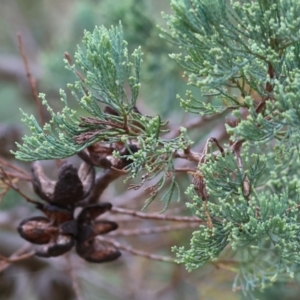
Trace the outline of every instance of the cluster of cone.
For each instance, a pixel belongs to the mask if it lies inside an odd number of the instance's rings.
[[[59,256],[69,251],[74,245],[78,255],[87,261],[99,263],[111,261],[117,259],[121,254],[117,248],[110,244],[97,240],[97,236],[115,230],[118,226],[115,222],[103,220],[96,220],[97,217],[111,209],[112,205],[109,203],[102,203],[85,205],[79,214],[75,218],[74,211],[80,201],[86,199],[94,185],[95,175],[94,167],[84,162],[78,170],[71,164],[67,162],[63,163],[59,169],[58,180],[53,182],[46,177],[40,164],[36,162],[32,166],[33,184],[34,190],[46,203],[32,201],[39,210],[43,212],[45,216],[38,216],[29,218],[22,221],[18,228],[20,235],[26,240],[34,244],[40,245],[35,252],[37,256],[46,257],[54,257]]]

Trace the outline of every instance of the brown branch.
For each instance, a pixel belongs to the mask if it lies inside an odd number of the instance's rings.
[[[26,201],[34,204],[38,204],[40,202],[35,201],[30,198],[19,189],[11,179],[9,176],[1,166],[0,167],[0,175],[3,182],[5,184],[14,190],[18,193],[24,198],[26,199]]]
[[[118,230],[114,232],[109,233],[108,235],[111,236],[134,236],[138,235],[157,234],[165,232],[186,229],[190,228],[190,229],[199,227],[199,223],[190,223],[192,224],[186,223],[188,224],[170,225],[162,226],[158,227],[142,228],[130,230]]]
[[[210,154],[215,157],[219,155],[220,153],[224,156],[224,150],[220,145],[218,141],[228,134],[227,133],[225,129],[221,132],[220,137],[216,138],[212,137],[205,141],[204,145],[203,143],[203,146],[201,142],[200,147],[204,148],[204,149],[203,153],[195,152],[189,149],[183,150],[175,150],[173,154],[174,159],[175,158],[179,158],[186,159],[190,161],[198,162],[202,163],[205,162],[206,158],[206,154],[205,148],[207,148],[207,142],[212,142],[216,143],[216,144],[219,149],[219,151],[215,151]],[[233,150],[233,146],[230,146],[231,150]],[[239,141],[234,144],[240,143],[240,141]],[[242,142],[245,140],[241,140]]]
[[[120,177],[121,176],[125,174],[119,171],[121,170],[107,169],[106,169],[101,172],[97,173],[97,174],[94,185],[92,191],[90,195],[87,199],[76,204],[78,206],[82,206],[86,204],[97,203],[99,199],[99,198],[112,181],[113,181]]]
[[[24,245],[13,253],[9,258],[2,256],[1,257],[5,258],[4,260],[0,261],[0,273],[6,269],[11,263],[9,260],[13,260],[18,258],[19,257],[23,256],[22,254],[30,248],[31,246],[30,244],[26,244]],[[34,255],[34,252],[33,254],[29,256],[28,254],[32,252],[30,252],[25,255],[28,255],[24,258],[24,256],[22,259],[25,259]]]
[[[190,161],[198,162],[202,160],[203,159],[203,155],[200,153],[195,152],[190,150],[191,149],[188,149],[184,150],[175,150],[173,153],[173,157],[175,158],[179,158],[186,159]]]
[[[6,174],[11,177],[14,178],[15,178],[27,181],[32,181],[32,177],[30,176],[28,176],[20,174],[13,172],[6,171]]]
[[[273,85],[268,81],[266,84],[265,89],[268,94],[267,96],[262,99],[256,108],[255,111],[257,114],[262,112],[264,110],[266,103],[267,100],[272,100],[272,97],[271,99],[270,95],[273,91]],[[273,80],[275,76],[275,71],[273,66],[270,61],[269,63],[268,61],[268,75],[271,81],[272,80]],[[275,48],[271,46],[273,49]],[[272,39],[271,42],[272,44]]]
[[[224,125],[225,124],[220,124],[217,126],[207,135],[207,139],[203,139],[196,147],[198,148],[196,149],[205,149],[206,145],[208,139],[213,138],[219,141],[228,140],[229,135],[228,134]],[[213,155],[215,155],[215,153],[214,151]],[[216,152],[218,153],[220,152]]]
[[[196,172],[196,169],[194,168],[177,168],[176,167],[175,172],[180,173],[181,172],[185,173],[192,172]]]
[[[21,54],[25,69],[27,78],[28,78],[31,88],[33,98],[35,102],[38,112],[40,120],[41,125],[44,125],[45,123],[43,117],[41,102],[38,98],[38,94],[36,82],[35,78],[32,75],[30,71],[28,62],[27,57],[25,53],[24,47],[21,35],[22,34],[18,33],[18,39],[19,49]]]
[[[123,175],[125,175],[123,173],[116,171],[112,169],[107,169],[97,174],[92,194],[89,200],[89,203],[96,203],[104,191],[109,185],[110,183],[118,178]]]
[[[175,260],[172,258],[167,256],[163,256],[152,254],[148,252],[137,250],[129,246],[127,246],[116,241],[115,240],[100,236],[97,236],[97,240],[98,239],[101,241],[109,243],[113,245],[117,248],[128,252],[134,255],[141,256],[149,259],[166,262],[170,262],[175,263]]]
[[[15,262],[26,259],[33,256],[35,253],[35,251],[30,251],[30,252],[20,255],[16,257],[12,257],[6,258],[8,257],[2,256],[0,253],[0,261],[5,261],[3,262],[10,263]]]
[[[221,154],[224,156],[224,150],[222,146],[221,148],[221,146],[216,138],[210,138],[210,142],[214,142],[217,146]]]
[[[217,146],[220,150],[212,153],[210,154],[214,157],[218,156],[220,153],[224,156],[224,151],[222,147],[220,145],[218,141],[222,140],[226,137],[228,136],[228,135],[225,128],[223,124],[221,125],[223,126],[219,126],[212,131],[209,135],[214,137],[209,137],[207,140],[203,141],[197,145],[197,148],[204,149],[201,153],[192,151],[193,150],[188,149],[182,150],[178,150],[174,151],[173,156],[175,158],[180,158],[185,159],[199,163],[200,162],[201,163],[205,162],[206,158],[206,152],[205,150],[207,146],[207,141],[211,141],[215,142]]]
[[[233,262],[227,261],[223,261],[225,262],[219,261],[221,262],[212,262],[210,263],[216,267],[214,268],[225,270],[231,272],[236,273],[237,269],[237,267],[236,265],[240,263],[238,262],[231,261]]]
[[[162,214],[152,213],[145,213],[139,212],[132,210],[125,209],[117,207],[112,207],[113,208],[109,212],[115,213],[128,214],[137,217],[145,219],[153,219],[166,221],[183,222],[193,222],[198,223],[205,224],[206,222],[196,217],[176,216],[171,216]]]
[[[67,51],[66,53],[65,51],[64,56],[68,62],[70,66],[73,66],[73,61],[69,53]],[[75,68],[75,72],[76,74],[80,79],[83,83],[85,83],[85,79],[81,73],[77,70]]]
[[[2,165],[6,167],[10,168],[25,175],[26,176],[31,177],[31,176],[27,171],[20,168],[5,160],[0,158],[0,165]]]

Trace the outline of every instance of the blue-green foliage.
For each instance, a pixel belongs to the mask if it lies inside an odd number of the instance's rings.
[[[85,32],[85,36],[83,42],[84,46],[84,50],[79,47],[75,55],[77,64],[82,68],[83,74],[85,79],[69,85],[70,90],[82,108],[100,121],[105,121],[105,115],[102,111],[99,103],[107,104],[123,116],[134,115],[136,119],[140,118],[131,110],[135,105],[139,89],[139,73],[142,53],[140,48],[136,49],[131,56],[131,61],[127,52],[126,43],[123,39],[121,24],[119,28],[112,28],[109,30],[103,27],[96,28],[93,33]],[[65,107],[61,113],[56,113],[46,104],[45,95],[41,95],[44,105],[46,105],[52,117],[50,124],[46,124],[42,129],[34,117],[24,114],[24,121],[30,128],[33,135],[24,137],[24,145],[18,145],[19,149],[16,153],[16,157],[23,160],[53,159],[58,158],[68,157],[76,153],[97,141],[112,137],[116,137],[120,140],[120,135],[124,134],[125,130],[117,130],[105,131],[100,122],[97,126],[90,124],[82,124],[82,120],[78,117],[75,111],[69,108],[65,92],[61,91],[61,99]],[[82,143],[77,143],[75,137],[85,132],[90,132],[91,137]],[[125,90],[127,83],[130,88],[130,94],[128,95]],[[66,66],[75,72],[75,66],[70,66]]]
[[[207,199],[192,185],[186,190],[192,201],[188,205],[196,216],[207,222],[194,232],[189,249],[174,246],[179,263],[184,263],[189,270],[199,267],[211,260],[220,263],[229,259],[233,265],[232,270],[237,273],[234,287],[245,292],[257,288],[265,288],[277,280],[292,278],[294,273],[299,271],[300,257],[299,217],[300,169],[299,145],[300,137],[300,108],[299,104],[300,88],[300,2],[296,0],[232,0],[229,5],[227,0],[172,0],[171,5],[175,15],[165,17],[170,31],[164,30],[162,35],[178,46],[183,53],[170,55],[185,71],[189,84],[199,89],[202,98],[198,99],[188,90],[186,94],[187,99],[178,96],[184,109],[197,114],[208,115],[228,114],[237,119],[235,128],[225,124],[230,140],[223,153],[209,152],[198,166],[197,175],[205,184]],[[140,114],[134,109],[139,91],[140,66],[142,53],[139,47],[129,57],[121,26],[108,30],[103,27],[96,28],[93,33],[85,32],[84,49],[78,48],[75,58],[84,78],[69,87],[73,95],[83,109],[89,113],[90,118],[82,118],[68,106],[66,94],[61,92],[64,108],[61,113],[54,113],[42,95],[43,102],[51,113],[52,121],[41,128],[33,116],[23,115],[32,132],[32,136],[26,136],[16,155],[20,159],[27,160],[50,159],[68,157],[99,141],[130,143],[131,139],[137,141],[140,150],[127,156],[132,162],[127,169],[131,178],[144,170],[148,180],[159,177],[146,204],[150,204],[165,185],[167,178],[171,177],[169,188],[162,198],[168,204],[179,190],[175,179],[174,154],[178,150],[187,150],[192,143],[187,137],[184,127],[178,137],[168,140],[161,138],[165,125],[160,116],[151,117]],[[109,117],[102,109],[104,104],[109,106],[118,113]],[[67,67],[76,73],[75,66]]]
[[[234,258],[239,264],[237,270],[236,287],[241,287],[245,291],[251,288],[264,287],[274,281],[281,278],[287,274],[292,277],[294,268],[300,264],[300,238],[299,207],[300,203],[299,194],[300,190],[299,177],[299,172],[296,167],[299,162],[299,156],[291,156],[286,153],[280,153],[256,154],[254,150],[245,146],[245,150],[242,155],[243,168],[239,167],[233,154],[212,158],[200,167],[201,172],[206,181],[206,186],[210,199],[205,207],[203,200],[196,194],[193,184],[187,191],[193,200],[188,205],[196,216],[207,221],[207,211],[212,221],[213,227],[202,225],[193,234],[191,241],[191,248],[187,249],[183,247],[174,247],[179,262],[186,264],[189,271],[201,266],[209,260],[215,261],[222,256],[221,252],[227,245],[227,253],[230,248],[230,259]],[[244,190],[245,178],[247,178],[248,192]]]
[[[175,180],[175,175],[173,159],[174,150],[186,149],[192,142],[187,138],[184,129],[175,139],[167,140],[160,137],[161,133],[167,132],[165,128],[166,123],[161,120],[160,116],[151,117],[142,115],[136,108],[136,102],[138,97],[140,84],[140,70],[142,59],[142,54],[140,46],[129,56],[126,42],[123,38],[123,33],[121,24],[108,30],[104,27],[96,27],[92,33],[86,30],[83,41],[84,48],[79,47],[75,55],[76,65],[70,66],[66,60],[66,67],[76,74],[80,80],[67,86],[82,109],[88,113],[87,117],[79,116],[77,112],[69,107],[66,93],[60,90],[61,98],[64,105],[62,112],[55,113],[46,101],[44,93],[40,95],[52,118],[49,124],[45,124],[42,128],[34,117],[23,113],[24,117],[23,121],[27,124],[32,132],[32,136],[25,136],[23,145],[18,144],[19,149],[15,154],[18,159],[29,161],[47,159],[55,159],[69,157],[97,142],[102,142],[109,144],[116,142],[123,142],[126,146],[133,140],[137,142],[140,150],[127,156],[132,162],[126,169],[129,178],[135,177],[141,170],[147,172],[147,180],[158,176],[160,178],[153,188],[150,197],[146,202],[145,207],[152,202],[160,190],[164,188],[164,184],[167,178],[171,176],[171,184],[161,199],[165,204],[165,209],[176,193],[179,198],[179,187]],[[109,114],[102,109],[107,106],[113,110],[115,114]],[[80,67],[81,74],[77,72],[76,66]],[[114,156],[121,156],[117,151]]]
[[[169,29],[162,32],[163,36],[181,48],[183,53],[170,55],[186,70],[185,74],[188,78],[188,84],[198,87],[207,100],[198,100],[187,90],[187,99],[180,98],[183,107],[191,112],[205,115],[216,114],[226,111],[231,112],[237,119],[237,125],[233,128],[226,124],[226,128],[232,142],[224,155],[209,155],[204,163],[199,166],[199,172],[204,179],[209,198],[206,204],[195,191],[193,185],[186,191],[193,201],[188,205],[196,215],[207,221],[207,226],[202,225],[194,232],[189,249],[174,246],[179,262],[184,263],[190,271],[210,260],[232,257],[236,260],[233,268],[237,274],[234,287],[245,291],[256,288],[263,288],[280,278],[292,277],[300,262],[299,215],[300,170],[299,149],[300,135],[299,116],[300,58],[299,54],[300,40],[300,2],[295,0],[231,0],[230,5],[224,0],[173,0],[171,3],[174,14],[170,16],[165,15]],[[240,142],[241,146],[234,146],[234,142]]]

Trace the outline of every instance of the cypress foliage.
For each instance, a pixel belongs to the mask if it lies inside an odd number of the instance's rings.
[[[300,2],[296,0],[233,0],[229,2],[224,0],[172,0],[173,15],[164,15],[169,29],[162,29],[162,36],[179,47],[180,53],[170,55],[184,70],[189,84],[198,88],[202,99],[187,90],[186,97],[178,96],[182,106],[186,111],[203,115],[232,114],[237,120],[235,128],[225,124],[230,140],[219,152],[209,151],[201,156],[193,182],[186,192],[192,201],[188,205],[195,215],[207,222],[193,233],[189,249],[179,246],[174,247],[178,263],[184,263],[189,271],[197,268],[209,261],[234,259],[233,270],[237,273],[234,289],[241,289],[246,293],[257,288],[262,289],[279,280],[289,280],[299,271],[300,255],[300,226],[299,222],[300,164],[299,156],[300,128]],[[30,128],[33,135],[24,137],[24,143],[15,154],[18,159],[30,161],[44,159],[54,159],[68,157],[99,141],[117,142],[121,141],[128,145],[131,140],[137,140],[140,150],[127,156],[133,162],[126,168],[132,178],[141,172],[147,172],[148,178],[159,177],[155,191],[146,204],[152,202],[166,182],[166,178],[171,176],[169,188],[163,197],[167,205],[179,189],[174,176],[174,159],[179,150],[187,151],[192,143],[187,136],[184,127],[177,138],[166,140],[161,137],[165,130],[165,124],[159,116],[143,116],[134,109],[139,92],[142,55],[140,47],[129,56],[121,25],[116,28],[97,27],[92,33],[86,32],[83,40],[84,49],[78,48],[75,57],[85,79],[68,86],[80,106],[90,114],[90,118],[82,118],[68,106],[66,94],[61,90],[62,100],[65,106],[61,113],[55,113],[48,107],[52,117],[51,123],[41,128],[34,117],[24,114],[24,121]],[[111,107],[118,115],[106,114],[101,104]],[[67,66],[71,71],[76,72],[74,67]],[[107,131],[108,120],[112,121]],[[213,143],[207,143],[210,150]],[[44,94],[43,103],[47,105]]]

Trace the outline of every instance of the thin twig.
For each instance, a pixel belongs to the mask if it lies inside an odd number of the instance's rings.
[[[77,276],[75,275],[75,271],[73,267],[71,259],[70,254],[69,254],[65,256],[66,258],[67,263],[68,267],[68,271],[70,275],[72,283],[72,288],[76,297],[77,300],[82,300],[84,299],[82,295],[81,296],[81,291],[79,285]]]
[[[14,183],[4,169],[0,166],[0,176],[1,174],[3,175],[2,180],[4,184],[5,184],[14,190],[18,193],[23,197],[29,202],[34,204],[38,204],[40,202],[35,201],[30,198],[19,189]]]
[[[2,256],[0,253],[0,261],[3,261],[9,263],[15,262],[26,259],[33,256],[34,254],[35,256],[35,251],[31,251],[29,252],[16,257],[8,257]]]
[[[233,259],[223,259],[216,261],[216,263],[229,264],[240,264],[241,262],[237,260]]]
[[[73,61],[69,53],[67,51],[66,53],[65,51],[64,56],[68,62],[70,66],[73,66]],[[81,73],[77,70],[75,68],[75,72],[76,74],[80,79],[83,83],[85,83],[85,79]]]
[[[181,172],[185,173],[186,172],[194,172],[197,170],[194,168],[177,168],[176,167],[175,172],[179,172],[177,173]]]
[[[171,231],[186,229],[192,228],[196,228],[200,225],[197,223],[190,223],[192,224],[187,223],[189,224],[169,225],[156,227],[146,228],[142,228],[130,230],[118,230],[114,232],[109,233],[108,235],[111,236],[134,236],[139,235],[156,234]]]
[[[32,75],[30,71],[28,61],[25,52],[23,43],[22,38],[20,33],[18,33],[18,37],[19,49],[21,54],[25,69],[26,73],[26,75],[30,83],[32,94],[34,100],[36,104],[40,120],[41,125],[44,125],[44,121],[42,111],[41,101],[38,98],[38,93],[35,79]]]
[[[186,159],[190,161],[198,162],[202,160],[203,159],[203,155],[200,153],[195,152],[191,150],[187,149],[188,150],[175,150],[173,154],[174,159],[175,158],[179,158]]]
[[[206,222],[196,217],[176,216],[171,216],[162,214],[154,213],[145,213],[139,212],[132,210],[125,209],[117,207],[111,207],[113,208],[109,211],[115,213],[128,214],[137,217],[145,219],[153,219],[166,221],[183,222],[192,222],[204,224]]]
[[[68,62],[70,66],[73,66],[73,61],[69,53],[67,52],[65,52],[64,55],[65,58]],[[82,83],[85,83],[85,79],[84,77],[78,70],[74,69],[77,76],[78,76]],[[83,89],[86,95],[88,95],[89,94],[87,89],[83,86]]]
[[[185,129],[190,130],[197,128],[198,129],[205,126],[206,127],[209,123],[214,121],[217,120],[223,116],[228,114],[228,111],[224,111],[219,114],[216,114],[212,116],[205,116],[194,118],[191,120],[190,120],[185,124],[183,126]],[[179,128],[177,127],[176,129],[172,129],[171,132],[167,133],[166,136],[169,139],[175,138],[175,137],[179,136],[180,132]]]
[[[26,244],[24,245],[13,253],[10,257],[9,259],[13,259],[18,257],[23,253],[28,250],[31,246],[30,244]],[[6,260],[0,261],[0,273],[6,269],[11,263],[7,261],[6,256],[5,259]],[[28,257],[23,258],[24,259]]]
[[[116,241],[115,240],[100,236],[97,236],[97,240],[98,239],[101,241],[109,243],[113,245],[117,248],[128,252],[134,255],[141,256],[149,259],[166,262],[170,262],[175,263],[175,260],[172,258],[167,256],[163,256],[152,254],[148,252],[137,250],[133,248],[120,243]]]
[[[214,138],[209,138],[209,139],[205,141],[204,147],[204,151],[201,153],[193,151],[189,149],[181,150],[175,150],[173,153],[173,157],[176,158],[180,158],[185,159],[191,161],[203,163],[206,159],[206,154],[205,148],[207,147],[207,143],[211,141],[214,141],[220,150],[212,152],[211,154],[213,157],[217,157],[220,153],[223,155],[224,155],[224,149],[219,145],[218,140],[220,139]],[[226,132],[225,130],[225,134],[227,134]]]
[[[224,150],[222,146],[221,148],[221,146],[216,138],[210,138],[210,142],[214,142],[217,146],[220,151],[221,154],[224,155]]]
[[[32,177],[31,176],[27,176],[27,175],[20,174],[13,172],[6,171],[6,174],[11,177],[14,178],[23,180],[28,181],[32,181]]]
[[[238,143],[233,149],[235,155],[237,159],[237,164],[241,172],[243,172],[243,165],[241,156],[240,151],[240,149],[242,145],[242,143]],[[245,197],[248,198],[250,195],[250,186],[249,181],[247,176],[245,176],[243,183],[243,188]]]
[[[26,170],[20,168],[5,160],[0,158],[0,165],[2,165],[6,167],[10,168],[28,177],[32,177],[31,176]]]

